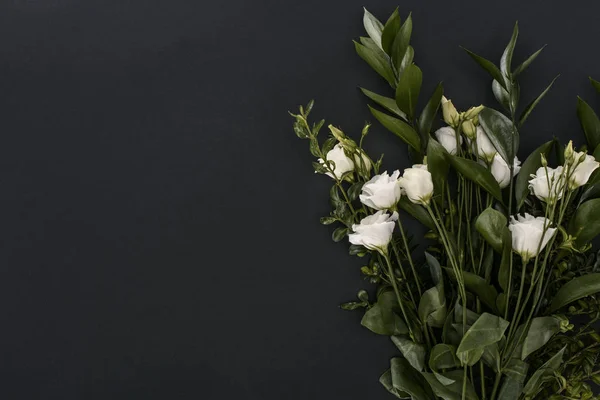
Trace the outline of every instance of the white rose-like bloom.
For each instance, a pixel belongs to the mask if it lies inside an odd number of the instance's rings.
[[[512,247],[514,251],[521,255],[525,263],[532,257],[536,257],[541,250],[545,247],[556,231],[556,228],[548,228],[550,221],[543,217],[533,217],[532,215],[525,213],[524,217],[519,215],[517,220],[512,216],[508,227],[512,234]],[[546,231],[544,232],[544,225],[547,225]]]
[[[590,155],[587,155],[583,152],[575,152],[574,155],[575,162],[577,163],[575,169],[572,174],[569,180],[569,188],[573,190],[587,183],[591,175],[600,165],[600,163],[596,161],[594,157]],[[581,162],[578,161],[585,155],[585,159]]]
[[[332,178],[336,179],[341,179],[344,174],[354,170],[354,162],[346,155],[342,146],[338,142],[326,155],[326,160],[331,161],[335,164],[333,171],[333,175],[330,171],[325,173]],[[319,157],[318,162],[325,165],[325,161]]]
[[[354,233],[348,235],[350,244],[361,245],[371,250],[377,250],[383,254],[387,251],[387,247],[392,238],[392,234],[395,226],[395,222],[398,218],[398,213],[394,212],[392,215],[379,211],[362,219],[359,224],[355,224],[351,227]]]
[[[446,150],[450,154],[455,155],[457,152],[457,144],[456,133],[454,129],[450,126],[446,126],[439,129],[434,133],[438,141]],[[462,137],[459,137],[459,144],[462,145],[463,141]]]
[[[482,127],[478,125],[476,133],[477,156],[482,159],[486,160],[489,164],[493,159],[496,154],[497,154],[497,150],[489,139],[486,133]],[[469,143],[471,146],[471,150],[475,155],[475,143],[470,139]]]
[[[416,164],[411,168],[405,169],[403,175],[399,180],[400,186],[411,202],[417,204],[428,205],[434,190],[431,173],[427,169],[426,165],[420,164]]]
[[[506,188],[510,183],[510,169],[508,165],[500,155],[496,154],[493,159],[490,169],[492,174],[498,183],[501,188]],[[513,178],[518,174],[521,168],[520,165],[521,163],[516,156],[513,162]]]
[[[397,169],[390,177],[386,171],[379,175],[376,175],[362,186],[362,193],[359,197],[361,202],[368,207],[378,210],[383,210],[394,209],[401,196],[401,191],[398,180],[400,173]]]
[[[535,175],[531,175],[532,180],[529,180],[529,190],[539,199],[550,204],[560,199],[562,196],[564,186],[563,167],[559,165],[557,168],[543,167],[538,168]]]

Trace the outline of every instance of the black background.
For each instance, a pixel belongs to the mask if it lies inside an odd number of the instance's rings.
[[[287,111],[315,97],[315,114],[355,135],[370,117],[358,85],[389,95],[387,85],[355,55],[351,40],[362,34],[362,5],[384,20],[397,5],[392,1],[238,0],[223,2],[184,1],[12,0],[0,5],[0,398],[9,399],[388,399],[377,380],[395,351],[390,342],[359,327],[360,314],[340,311],[337,304],[353,299],[358,289],[368,286],[357,271],[361,260],[347,256],[347,244],[330,242],[331,227],[320,226],[317,218],[328,213],[328,178],[313,175],[307,145],[295,137]],[[546,43],[550,44],[522,79],[522,98],[525,105],[558,73],[563,74],[522,130],[521,158],[553,135],[583,141],[575,114],[576,94],[598,105],[587,75],[600,76],[598,1],[559,2],[506,0],[499,2],[477,1],[402,1],[402,16],[413,10],[415,59],[424,72],[424,93],[429,94],[439,80],[460,110],[481,103],[493,105],[488,78],[459,48],[460,44],[497,61],[517,19],[522,30],[515,58],[517,62]],[[409,166],[404,146],[376,124],[366,146],[375,154],[385,151],[388,170]]]

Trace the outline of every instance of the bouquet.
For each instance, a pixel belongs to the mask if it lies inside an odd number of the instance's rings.
[[[600,341],[593,324],[600,319],[600,254],[593,251],[591,242],[600,232],[600,119],[586,102],[578,98],[577,113],[587,142],[577,147],[552,139],[542,144],[522,161],[518,158],[519,134],[528,117],[548,92],[553,82],[525,107],[520,107],[519,77],[540,54],[542,48],[515,67],[512,58],[519,31],[516,24],[498,65],[466,49],[467,54],[492,77],[492,91],[499,104],[495,108],[479,105],[460,111],[444,95],[441,83],[428,97],[421,96],[422,72],[414,62],[415,51],[411,45],[412,16],[402,20],[397,9],[383,24],[365,9],[364,24],[367,35],[355,43],[356,53],[390,84],[390,94],[378,94],[362,88],[374,119],[407,144],[412,166],[401,172],[383,164],[383,157],[374,158],[362,148],[371,126],[367,123],[356,138],[329,124],[330,136],[323,141],[319,135],[325,121],[312,123],[309,119],[313,101],[293,115],[295,135],[308,141],[315,172],[331,179],[331,214],[320,219],[322,224],[335,226],[332,236],[335,243],[348,239],[350,253],[365,260],[360,272],[377,290],[360,290],[357,300],[343,304],[342,309],[364,312],[360,325],[376,334],[389,337],[398,350],[378,380],[391,395],[401,399],[489,400],[542,399],[600,399],[593,391],[593,382],[600,383],[600,369],[597,365]],[[418,239],[404,229],[402,219],[414,218],[428,229],[423,239]],[[414,249],[426,240],[428,244],[423,255]],[[599,93],[600,83],[590,78]],[[442,127],[433,126],[443,119]]]

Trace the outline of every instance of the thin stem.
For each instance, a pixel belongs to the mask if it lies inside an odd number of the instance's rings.
[[[403,303],[400,294],[396,281],[395,274],[394,274],[392,265],[387,254],[382,254],[382,255],[386,262],[388,268],[388,272],[392,285],[394,291],[402,313],[404,317],[406,323],[408,327],[411,338],[415,339],[409,320],[405,311]]]
[[[413,262],[410,249],[406,237],[401,220],[398,217],[397,221],[403,242],[407,257],[414,276],[419,295],[419,299],[422,295],[422,290],[420,284],[420,280]]]

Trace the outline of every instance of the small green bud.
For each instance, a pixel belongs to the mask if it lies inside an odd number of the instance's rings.
[[[464,118],[469,120],[476,117],[484,108],[483,104],[478,106],[469,108],[464,114]]]
[[[570,164],[573,162],[573,156],[574,152],[572,140],[571,140],[566,147],[564,153],[565,163]]]
[[[456,109],[451,100],[450,100],[443,96],[442,99],[442,110],[444,121],[449,125],[455,128],[457,127],[459,123],[460,117]]]
[[[476,138],[477,130],[475,126],[471,120],[467,120],[462,123],[462,130],[467,138],[468,138],[472,140]]]
[[[364,302],[368,302],[369,298],[368,293],[364,290],[360,290],[357,295],[357,296],[360,300]]]
[[[362,136],[366,136],[368,133],[371,126],[371,124],[367,122],[366,122],[362,130],[361,134]]]
[[[541,158],[541,161],[542,167],[546,168],[548,164],[547,161],[546,156],[542,153],[540,154]]]

